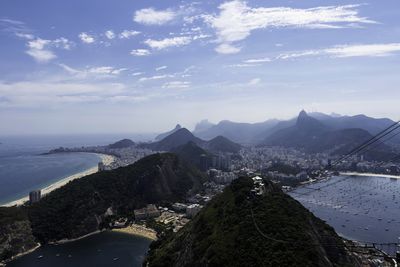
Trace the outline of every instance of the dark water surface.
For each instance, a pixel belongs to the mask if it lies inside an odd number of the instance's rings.
[[[137,267],[141,266],[146,253],[151,242],[149,239],[127,234],[107,231],[87,237],[83,239],[72,242],[59,245],[50,245],[44,246],[29,254],[21,257],[7,264],[7,267],[87,267],[96,266]]]

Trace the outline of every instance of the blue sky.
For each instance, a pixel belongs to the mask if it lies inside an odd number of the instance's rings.
[[[372,116],[398,119],[400,91],[400,4],[397,0],[379,1],[196,1],[102,1],[2,0],[0,5],[0,122],[3,134],[148,132],[167,130],[179,122],[190,129],[199,121],[206,118],[213,122],[225,119],[249,122],[263,121],[272,118],[291,118],[303,109],[328,113],[333,112],[350,115],[362,113]]]

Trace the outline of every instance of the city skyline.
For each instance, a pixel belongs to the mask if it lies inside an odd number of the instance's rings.
[[[5,0],[0,5],[0,40],[2,44],[0,68],[0,120],[3,134],[155,132],[169,129],[178,123],[190,129],[203,118],[215,122],[225,119],[242,122],[258,122],[273,118],[286,119],[294,117],[302,110],[351,115],[362,114],[375,117],[387,117],[397,121],[398,109],[396,105],[400,92],[396,87],[399,82],[400,41],[399,4],[395,1],[385,1],[385,5],[370,1],[309,1],[302,3],[291,1],[227,1],[215,3],[211,1],[194,2],[188,1],[144,1],[137,3],[130,1],[109,2],[103,1],[69,1],[65,3],[47,0],[31,2]]]

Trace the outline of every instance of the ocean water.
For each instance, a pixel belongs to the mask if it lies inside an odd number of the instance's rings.
[[[289,194],[300,202],[317,216],[325,221],[330,225],[335,228],[336,232],[346,238],[363,242],[382,243],[398,243],[400,235],[400,180],[396,180],[382,177],[344,176],[336,176],[328,180],[296,189]],[[391,254],[399,249],[394,246],[383,246],[377,245],[377,247]]]
[[[59,245],[48,245],[41,247],[33,252],[23,256],[7,264],[8,267],[88,267],[92,266],[101,267],[111,266],[126,267],[137,267],[142,266],[143,260],[151,242],[151,240],[137,236],[127,234],[108,231],[93,235],[77,241]]]
[[[41,154],[58,147],[71,147],[101,145],[109,144],[121,139],[132,137],[122,134],[117,135],[81,135],[63,136],[59,135],[53,136],[0,136],[0,205],[27,196],[30,190],[43,188],[68,176],[84,171],[97,165],[100,160],[99,155],[88,153],[73,153],[46,155]],[[137,138],[144,137],[143,135],[132,135]]]

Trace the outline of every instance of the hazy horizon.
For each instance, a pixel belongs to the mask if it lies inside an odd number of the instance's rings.
[[[214,123],[224,120],[255,123],[275,118],[280,119],[293,118],[302,110],[352,115],[363,114],[373,117],[397,120],[400,77],[400,44],[399,1],[391,0],[382,3],[370,0],[290,1],[191,1],[127,1],[109,2],[92,0],[83,2],[75,0],[64,2],[47,0],[39,1],[5,0],[0,3],[0,59],[0,113],[1,135],[58,134],[74,134],[153,133],[168,131],[178,123],[192,131],[197,122],[206,119]]]

